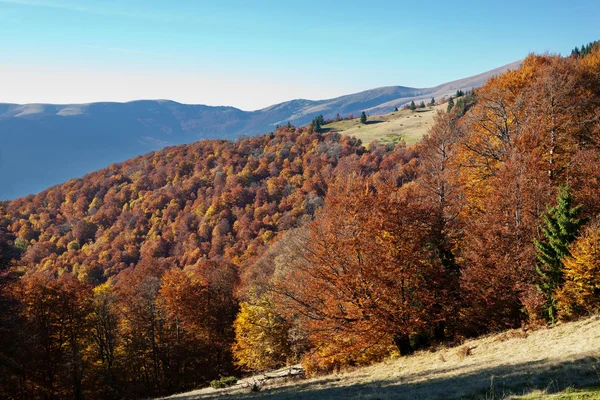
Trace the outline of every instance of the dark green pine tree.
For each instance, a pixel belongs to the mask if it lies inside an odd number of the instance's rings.
[[[394,112],[400,111],[399,110],[397,106],[396,105],[394,108]]]
[[[415,101],[411,101],[411,103],[409,107],[410,110],[412,111],[416,110],[416,106],[414,102]]]
[[[453,97],[450,97],[450,100],[448,101],[447,112],[450,112],[454,106],[455,105],[454,102]]]
[[[322,125],[325,125],[325,121],[323,116],[321,115],[319,115],[312,120],[311,125],[313,129],[313,131],[317,133],[321,133],[322,131]]]
[[[363,111],[361,114],[360,118],[360,122],[363,124],[366,124],[367,120],[367,116],[365,112]]]
[[[430,102],[429,105],[431,106],[435,106],[435,99],[436,98],[432,97]]]
[[[569,255],[569,246],[576,238],[581,227],[586,221],[576,217],[582,206],[571,207],[572,200],[568,186],[560,186],[557,198],[557,205],[553,207],[548,207],[548,211],[542,218],[546,226],[542,229],[544,240],[535,240],[539,263],[536,267],[537,271],[540,276],[540,282],[537,286],[539,291],[546,297],[546,312],[550,321],[555,322],[556,310],[556,302],[553,296],[555,291],[563,283],[563,259]]]

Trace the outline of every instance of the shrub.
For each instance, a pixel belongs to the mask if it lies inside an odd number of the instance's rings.
[[[210,382],[210,386],[215,389],[221,389],[227,387],[234,386],[237,382],[237,378],[236,378],[232,376],[228,377],[223,377],[217,380],[214,380]]]
[[[231,377],[227,377],[221,378],[221,382],[227,386],[232,386],[236,384],[238,379],[233,376],[229,376]]]
[[[214,380],[210,382],[210,386],[214,389],[220,389],[225,387],[225,385],[220,381],[222,380]]]

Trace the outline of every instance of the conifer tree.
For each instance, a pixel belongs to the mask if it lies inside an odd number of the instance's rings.
[[[396,105],[394,108],[394,112],[400,111],[399,110],[397,106]]]
[[[430,102],[429,105],[431,106],[435,106],[435,99],[436,98],[432,97]]]
[[[453,97],[450,97],[450,100],[448,101],[447,112],[450,112],[454,106],[454,102]]]
[[[321,115],[319,115],[312,120],[311,125],[313,129],[313,131],[318,133],[322,132],[322,125],[326,124],[325,123],[324,117]]]
[[[420,106],[419,104],[419,108],[425,108],[426,106],[424,101],[421,101]]]
[[[410,107],[409,107],[411,111],[412,111],[416,110],[416,106],[414,102],[415,101],[411,101]]]
[[[570,255],[569,246],[577,237],[580,228],[586,221],[576,218],[582,206],[571,207],[572,200],[568,186],[561,186],[557,198],[557,206],[548,208],[548,212],[542,216],[545,226],[542,230],[545,240],[541,241],[536,239],[535,243],[539,263],[536,268],[541,280],[537,289],[546,297],[546,304],[545,309],[550,320],[554,323],[556,314],[556,301],[553,294],[563,281],[563,271],[564,267],[563,260]]]
[[[367,116],[365,112],[363,111],[361,114],[360,118],[360,122],[363,124],[366,124],[367,120]]]

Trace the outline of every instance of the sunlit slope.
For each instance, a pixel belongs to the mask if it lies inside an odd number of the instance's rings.
[[[453,347],[443,347],[430,351],[422,351],[412,356],[393,359],[367,367],[353,369],[344,372],[305,379],[274,379],[266,382],[258,393],[250,392],[251,383],[261,381],[259,375],[242,380],[234,387],[217,390],[209,388],[172,396],[172,400],[224,399],[323,400],[346,399],[399,399],[403,400],[422,399],[479,399],[483,400],[494,399],[600,399],[600,315],[590,318],[533,331],[517,329],[469,341]]]
[[[447,109],[447,104],[433,107],[428,107],[414,111],[406,110],[402,110],[383,115],[369,116],[368,120],[366,124],[361,124],[359,118],[355,118],[351,120],[344,120],[331,123],[324,126],[326,130],[360,138],[365,145],[375,141],[386,143],[390,142],[395,143],[403,140],[408,144],[413,144],[420,140],[433,124],[433,120],[438,111]]]

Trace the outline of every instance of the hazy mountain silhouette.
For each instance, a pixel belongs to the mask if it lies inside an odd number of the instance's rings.
[[[480,86],[490,77],[518,67],[519,61],[482,74],[430,88],[415,88],[396,86],[378,88],[336,98],[316,101],[299,99],[277,104],[257,111],[245,111],[232,107],[215,107],[203,105],[188,105],[166,100],[144,100],[125,103],[99,103],[62,105],[40,104],[0,104],[0,200],[11,199],[40,191],[50,186],[141,154],[171,145],[187,143],[203,139],[234,139],[241,135],[254,135],[272,131],[276,126],[290,122],[297,126],[305,125],[317,115],[323,114],[325,118],[334,118],[338,113],[344,117],[350,114],[359,115],[363,110],[370,114],[383,114],[410,101],[429,100],[433,95],[436,99],[455,93],[457,89],[467,90]]]

